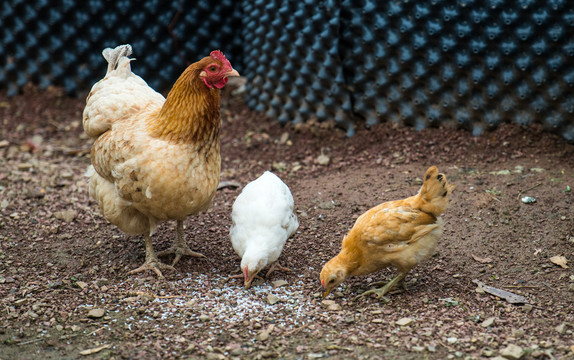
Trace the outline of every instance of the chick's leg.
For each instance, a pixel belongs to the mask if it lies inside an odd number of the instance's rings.
[[[184,236],[183,225],[183,221],[178,220],[177,223],[176,236],[175,243],[169,248],[159,253],[158,252],[158,256],[162,256],[170,254],[176,254],[172,265],[173,267],[184,255],[196,257],[206,257],[202,254],[197,252],[192,251],[188,246],[185,241]]]
[[[158,259],[154,251],[151,238],[148,233],[144,235],[145,240],[146,258],[145,263],[141,266],[129,272],[129,274],[133,274],[147,270],[151,270],[156,273],[158,277],[163,279],[164,277],[160,269],[164,269],[175,270],[172,266],[165,264],[161,263]]]
[[[281,266],[278,261],[275,261],[270,267],[267,273],[266,273],[265,277],[268,278],[271,273],[278,270],[284,272],[288,272],[292,271],[288,268]]]
[[[377,289],[372,289],[364,292],[360,295],[357,297],[363,297],[372,294],[376,294],[378,299],[379,298],[383,298],[385,294],[386,294],[391,290],[397,286],[401,281],[403,281],[407,274],[405,273],[400,272],[396,277],[392,279],[382,287]]]
[[[399,286],[403,288],[403,290],[407,291],[408,289],[405,279],[404,277],[401,281],[396,284],[396,287],[400,287]],[[386,285],[389,282],[385,281],[380,281],[382,282],[375,282],[368,285],[373,287]]]

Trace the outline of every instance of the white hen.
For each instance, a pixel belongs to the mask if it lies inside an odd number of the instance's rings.
[[[267,170],[262,176],[246,185],[234,203],[232,213],[232,219],[233,223],[230,230],[230,234],[232,245],[236,253],[242,258],[241,267],[243,275],[234,277],[244,277],[244,284],[247,289],[253,280],[261,270],[269,264],[272,264],[267,276],[276,269],[286,271],[290,270],[279,265],[278,259],[287,240],[297,229],[299,225],[297,217],[293,212],[294,206],[293,197],[287,185],[282,182],[280,178]]]

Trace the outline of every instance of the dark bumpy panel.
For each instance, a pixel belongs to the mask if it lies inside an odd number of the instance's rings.
[[[245,50],[246,74],[249,78],[248,103],[252,107],[282,121],[303,121],[312,117],[333,118],[351,133],[358,122],[367,126],[386,121],[410,125],[418,129],[445,124],[469,129],[476,135],[503,122],[513,122],[519,124],[542,123],[546,128],[560,133],[570,141],[574,141],[574,1],[556,0],[544,2],[530,0],[450,1],[363,0],[319,1],[253,1],[244,6],[245,21],[243,30]]]
[[[572,118],[574,63],[574,3],[563,1],[536,2],[532,1],[469,1],[448,1],[410,2],[404,1],[350,1],[344,7],[342,23],[345,29],[342,33],[344,72],[348,80],[355,87],[352,94],[355,114],[366,120],[367,126],[386,120],[415,126],[420,129],[440,123],[449,123],[469,129],[476,135],[505,121],[526,125],[536,121],[561,132],[570,141],[574,141],[574,131]]]
[[[234,57],[240,59],[243,51],[241,39],[236,33],[241,27],[241,10],[238,2],[232,0],[187,2],[168,2],[156,0],[137,1],[133,0],[104,1],[96,0],[76,1],[66,0],[4,0],[0,6],[0,86],[7,89],[9,95],[13,95],[28,82],[39,84],[43,88],[52,85],[63,86],[70,95],[87,90],[105,74],[106,65],[101,53],[104,48],[126,43],[132,44],[134,50],[132,68],[154,88],[163,91],[168,90],[187,65],[207,55],[214,49],[221,48],[235,65]]]
[[[352,111],[350,95],[345,82],[341,60],[339,54],[339,39],[340,25],[339,10],[341,6],[340,1],[316,1],[312,0],[272,2],[265,0],[257,0],[243,4],[243,14],[249,14],[242,31],[245,52],[244,64],[249,86],[248,97],[248,105],[258,111],[265,112],[268,117],[278,119],[281,123],[292,122],[297,123],[315,116],[319,120],[333,119],[346,125],[349,135],[353,134]]]
[[[185,66],[218,48],[223,50],[236,68],[248,78],[247,99],[249,106],[283,123],[305,121],[311,118],[333,119],[351,135],[358,123],[369,126],[386,120],[420,129],[441,124],[463,127],[477,135],[506,121],[521,124],[539,123],[574,142],[574,1],[444,0],[418,1],[394,0],[249,0],[238,2],[233,0],[164,2],[157,0],[82,1],[60,0],[6,0],[0,6],[0,86],[13,95],[29,81],[44,87],[51,85],[64,86],[70,95],[87,89],[105,73],[105,62],[101,55],[102,48],[130,42],[134,49],[133,70],[158,90],[167,91]]]

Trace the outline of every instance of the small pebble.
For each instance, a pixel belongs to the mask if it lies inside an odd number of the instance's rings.
[[[528,196],[526,196],[522,198],[521,201],[526,204],[531,204],[536,202],[536,199],[534,197]]]
[[[495,321],[495,317],[491,317],[482,322],[481,325],[483,328],[487,328],[493,325]]]
[[[272,284],[274,288],[277,288],[288,285],[288,282],[284,280],[275,280],[277,281],[273,281]]]
[[[401,326],[405,326],[411,324],[414,320],[412,318],[404,317],[406,318],[402,318],[396,321],[395,324]]]
[[[317,157],[316,162],[317,164],[325,166],[329,164],[330,162],[330,157],[326,155],[322,154]]]
[[[270,294],[267,296],[267,300],[268,304],[273,305],[281,301],[281,299],[277,297],[277,296],[273,294]]]
[[[103,317],[105,313],[105,309],[97,308],[98,309],[93,309],[89,311],[87,316],[90,318],[99,318]]]
[[[525,353],[523,349],[519,346],[514,344],[509,344],[508,346],[500,351],[500,355],[507,359],[516,360],[520,359],[524,354]]]

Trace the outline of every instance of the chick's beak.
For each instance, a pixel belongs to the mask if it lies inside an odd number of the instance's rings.
[[[238,72],[234,69],[232,69],[224,74],[226,75],[224,76],[229,77],[236,77],[240,76]]]
[[[248,289],[250,287],[251,283],[253,280],[254,276],[250,276],[247,265],[245,266],[243,270],[244,276],[244,283],[245,289]]]
[[[249,280],[244,282],[245,289],[249,289],[251,285],[251,283],[253,279],[249,279]]]
[[[325,291],[323,293],[323,298],[327,297],[331,290],[332,289],[325,289]],[[326,288],[325,283],[325,281],[323,280],[321,280],[321,286],[322,288]]]

